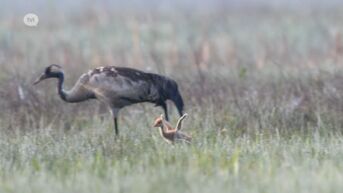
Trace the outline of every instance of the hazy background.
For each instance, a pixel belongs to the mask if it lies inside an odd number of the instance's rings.
[[[60,14],[79,14],[85,11],[84,9],[103,9],[103,11],[120,12],[118,13],[129,11],[150,12],[148,11],[156,12],[173,13],[182,12],[182,10],[187,10],[191,14],[198,12],[233,11],[239,9],[270,9],[285,10],[290,9],[305,12],[310,10],[329,9],[342,7],[343,3],[339,0],[329,0],[325,1],[317,0],[239,0],[215,0],[211,1],[207,0],[199,0],[195,1],[189,0],[177,0],[173,1],[167,0],[130,0],[126,1],[114,0],[101,0],[97,1],[87,0],[76,0],[72,1],[64,0],[59,1],[49,0],[32,0],[28,1],[10,0],[2,0],[1,2],[0,15],[6,15],[12,17],[18,17],[18,14],[24,14],[28,12],[34,12],[37,14],[49,15],[50,18]]]

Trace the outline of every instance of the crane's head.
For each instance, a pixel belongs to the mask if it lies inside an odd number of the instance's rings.
[[[62,71],[61,70],[61,66],[60,66],[56,64],[53,64],[45,68],[44,72],[37,78],[33,84],[35,85],[44,80],[50,78],[57,78]]]
[[[181,95],[179,91],[177,83],[173,80],[168,80],[164,86],[164,89],[166,93],[167,99],[173,101],[178,111],[180,116],[184,115],[183,114],[184,107],[184,103]]]
[[[164,117],[162,113],[155,121],[153,127],[161,127],[163,124]]]

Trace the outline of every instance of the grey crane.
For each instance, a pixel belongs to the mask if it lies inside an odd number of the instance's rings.
[[[58,93],[62,100],[69,103],[76,103],[92,99],[96,99],[106,104],[109,108],[114,120],[114,126],[116,135],[119,134],[117,118],[120,109],[129,105],[144,102],[149,102],[154,104],[163,108],[167,121],[168,119],[167,99],[173,101],[181,117],[183,114],[184,103],[179,91],[177,83],[173,80],[164,76],[152,73],[148,73],[138,70],[130,68],[110,66],[100,67],[91,70],[87,73],[82,74],[72,89],[68,91],[64,90],[63,86],[64,82],[64,74],[61,66],[53,64],[45,68],[45,70],[37,79],[34,83],[34,86],[45,79],[54,78],[58,80]]]

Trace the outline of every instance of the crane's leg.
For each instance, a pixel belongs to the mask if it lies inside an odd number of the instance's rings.
[[[116,136],[119,136],[118,123],[117,117],[114,117],[114,127]]]
[[[117,118],[119,110],[118,108],[112,108],[111,111],[112,117],[113,115],[114,124],[114,128],[116,136],[119,136],[118,122]]]
[[[168,104],[164,103],[161,105],[164,111],[165,117],[166,120],[169,121],[168,112],[167,105]]]

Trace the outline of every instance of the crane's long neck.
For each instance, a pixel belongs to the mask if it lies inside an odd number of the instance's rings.
[[[74,88],[68,91],[64,90],[64,73],[62,72],[58,72],[53,75],[58,79],[58,85],[57,90],[58,88],[58,93],[62,100],[66,101],[64,102],[72,103],[81,102],[89,99],[91,96],[79,87],[78,82],[74,87]]]
[[[67,102],[69,102],[67,98],[68,94],[64,89],[63,87],[64,83],[64,73],[62,72],[60,72],[56,74],[58,76],[56,76],[58,79],[58,93],[62,100],[63,100]]]

